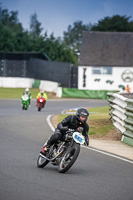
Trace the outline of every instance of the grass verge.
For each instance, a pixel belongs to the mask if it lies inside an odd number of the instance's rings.
[[[0,99],[20,99],[21,97],[21,96],[25,90],[25,88],[0,88]],[[36,99],[36,97],[37,95],[40,90],[37,88],[33,88],[29,89],[31,93],[32,98],[35,99]],[[56,94],[51,92],[46,92],[49,99],[56,98]]]

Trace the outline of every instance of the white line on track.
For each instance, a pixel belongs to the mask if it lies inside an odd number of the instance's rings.
[[[83,146],[82,147],[90,150],[95,151],[102,154],[112,157],[116,158],[129,163],[133,164],[133,161],[129,160],[125,158],[120,157],[116,155],[114,155],[110,153],[105,152],[100,150],[94,149],[93,147],[89,147]],[[54,133],[55,129],[52,124],[50,119],[52,119],[50,118],[54,115],[48,115],[46,121],[47,119],[47,122],[49,126]]]
[[[120,157],[116,155],[114,155],[110,153],[105,152],[97,149],[95,149],[92,147],[81,146],[84,148],[91,149],[89,150],[95,151],[102,154],[108,155],[108,156],[116,158],[121,160],[124,161],[128,162],[133,164],[133,161],[129,160],[125,158]]]
[[[48,124],[53,132],[55,131],[55,129],[52,124],[50,119],[52,119],[50,118],[54,115],[48,115],[46,119]]]

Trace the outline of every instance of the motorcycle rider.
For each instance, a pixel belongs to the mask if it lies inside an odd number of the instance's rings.
[[[36,99],[37,97],[37,102],[38,104],[38,99],[39,97],[44,98],[45,98],[44,106],[45,104],[47,99],[47,95],[45,91],[44,90],[40,90],[40,91],[37,96]],[[37,106],[37,105],[36,104],[36,106]]]
[[[47,142],[48,143],[44,146],[43,147],[41,151],[42,154],[46,155],[46,153],[49,149],[51,145],[52,145],[62,138],[65,133],[66,135],[66,131],[68,131],[70,129],[74,129],[75,131],[81,129],[82,129],[82,134],[85,138],[85,145],[88,146],[89,144],[89,136],[88,138],[89,124],[88,126],[87,121],[89,116],[89,112],[84,108],[79,108],[76,113],[75,115],[70,115],[63,119],[57,126],[54,133]]]
[[[22,94],[25,95],[25,94],[28,95],[29,99],[29,106],[31,102],[31,94],[29,90],[29,88],[26,88],[24,93]]]

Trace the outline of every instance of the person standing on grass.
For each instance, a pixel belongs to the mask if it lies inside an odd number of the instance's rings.
[[[131,89],[128,84],[125,89],[126,92],[129,93],[130,93],[130,89]]]

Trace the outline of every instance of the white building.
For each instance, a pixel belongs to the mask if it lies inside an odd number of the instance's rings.
[[[133,33],[129,32],[89,32],[87,31],[83,33],[82,42],[80,49],[79,63],[78,76],[78,89],[93,90],[118,90],[122,91],[126,85],[129,85],[133,92]]]

